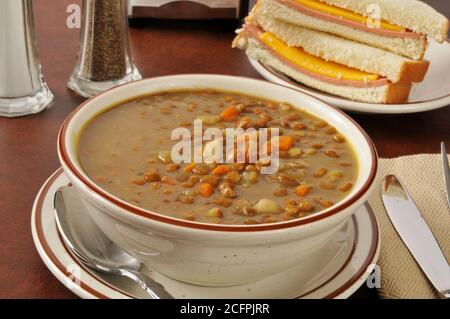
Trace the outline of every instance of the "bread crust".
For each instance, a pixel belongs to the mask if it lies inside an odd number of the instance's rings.
[[[406,83],[412,83],[410,82],[417,83],[423,81],[427,73],[429,68],[430,62],[426,60],[415,62],[408,62],[404,63],[401,69],[399,78],[397,82]]]
[[[387,92],[385,98],[385,104],[401,104],[407,102],[409,97],[412,85],[409,83],[394,83],[387,86]]]

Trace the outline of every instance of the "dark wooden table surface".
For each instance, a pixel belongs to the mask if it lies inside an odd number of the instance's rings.
[[[0,118],[0,298],[75,298],[73,294],[58,282],[48,270],[36,252],[30,231],[30,216],[33,201],[38,190],[47,177],[59,167],[56,151],[56,139],[58,130],[65,117],[84,100],[67,89],[66,84],[75,62],[80,30],[66,28],[66,6],[81,0],[35,0],[35,14],[42,64],[46,79],[55,96],[53,107],[37,115],[13,119]],[[215,21],[211,22],[150,21],[143,27],[131,29],[132,48],[136,63],[144,77],[149,77],[185,73],[211,73],[235,75],[259,78],[258,74],[252,69],[243,53],[230,48],[235,23]],[[391,157],[419,153],[438,153],[440,140],[450,141],[450,107],[421,114],[388,116],[378,115],[352,115],[372,137],[381,157]],[[433,5],[450,17],[450,2],[446,0],[433,0]],[[353,297],[375,297],[375,292],[362,287]]]

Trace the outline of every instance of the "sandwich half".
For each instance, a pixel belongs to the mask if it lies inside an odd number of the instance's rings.
[[[418,82],[422,82],[429,68],[429,61],[424,60],[420,61],[413,60],[381,49],[326,33],[306,28],[279,20],[267,14],[257,5],[247,19],[247,23],[257,25],[263,30],[271,33],[290,47],[296,47],[301,48],[307,53],[325,60],[334,62],[383,77],[394,83],[401,82],[405,83]]]
[[[446,40],[449,27],[448,19],[428,5],[420,1],[412,0],[258,0],[258,5],[266,14],[278,19],[304,27],[329,33],[384,49],[403,56],[418,60],[422,60],[428,45],[428,37],[442,43]]]
[[[265,31],[255,24],[246,24],[233,41],[233,46],[244,50],[248,56],[312,88],[335,95],[357,101],[371,103],[402,103],[407,101],[411,87],[411,83],[394,83],[375,74],[368,73],[310,55],[300,48],[290,47],[272,33]]]
[[[370,103],[402,103],[407,101],[410,91],[413,82],[421,82],[424,78],[429,66],[429,61],[418,61],[394,54],[385,50],[316,30],[306,28],[275,18],[262,9],[260,0],[246,19],[245,24],[233,42],[233,46],[245,50],[248,56],[288,76],[301,83],[318,90],[353,100]]]

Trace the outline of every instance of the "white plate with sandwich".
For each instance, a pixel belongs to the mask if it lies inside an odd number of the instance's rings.
[[[259,0],[233,43],[234,47],[245,50],[252,64],[261,75],[270,81],[289,86],[310,94],[348,111],[371,113],[412,113],[426,111],[450,105],[450,43],[446,41],[449,24],[448,19],[423,2],[412,0]],[[379,19],[373,19],[374,13]]]

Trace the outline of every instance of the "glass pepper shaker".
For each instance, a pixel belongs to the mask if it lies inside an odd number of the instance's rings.
[[[83,7],[81,36],[81,40],[77,63],[70,79],[68,83],[68,87],[82,96],[86,97],[90,97],[118,85],[129,82],[141,79],[141,75],[133,62],[130,50],[127,10],[127,0],[83,0]]]
[[[11,117],[27,115],[39,112],[49,106],[53,99],[53,95],[44,80],[42,74],[36,38],[32,2],[32,0],[0,0],[0,7],[0,50],[0,116]]]

